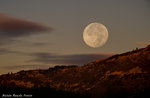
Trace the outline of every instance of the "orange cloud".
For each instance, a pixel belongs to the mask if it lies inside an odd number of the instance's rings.
[[[142,42],[138,42],[135,44],[140,45],[150,45],[150,43]]]

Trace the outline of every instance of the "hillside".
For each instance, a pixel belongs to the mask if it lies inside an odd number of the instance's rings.
[[[150,93],[150,46],[145,47],[147,48],[137,49],[126,53],[115,55],[113,56],[105,59],[99,60],[94,61],[86,65],[82,66],[57,66],[53,68],[50,68],[46,70],[37,70],[21,71],[16,73],[10,74],[5,74],[0,76],[0,91],[2,96],[2,94],[17,93],[25,93],[29,94],[29,93],[33,95],[32,97],[36,96],[40,96],[41,97],[45,95],[48,96],[56,97],[60,96],[71,97],[73,96],[74,98],[79,97],[84,98],[82,97],[103,98],[110,98],[114,97],[129,98],[133,98],[142,97],[142,98]]]

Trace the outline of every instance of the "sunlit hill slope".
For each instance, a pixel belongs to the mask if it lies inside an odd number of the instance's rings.
[[[50,68],[46,70],[37,70],[21,71],[16,73],[10,74],[5,74],[0,76],[0,93],[2,94],[17,93],[29,93],[33,95],[33,97],[37,97],[36,96],[40,97],[47,96],[56,97],[60,96],[71,97],[77,98],[78,97],[84,98],[82,97],[103,98],[110,98],[114,97],[125,98],[135,98],[139,97],[142,98],[150,93],[150,46],[145,47],[147,48],[138,49],[121,54],[115,55],[111,57],[101,60],[97,60],[83,66],[57,66],[53,68]]]

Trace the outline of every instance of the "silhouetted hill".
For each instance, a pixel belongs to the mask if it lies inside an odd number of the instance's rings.
[[[90,97],[95,98],[139,98],[144,98],[145,96],[149,96],[150,98],[149,92],[150,94],[150,46],[145,47],[147,48],[137,49],[126,53],[115,55],[113,56],[108,58],[94,61],[86,65],[82,66],[57,66],[53,68],[50,68],[46,70],[37,70],[21,71],[17,73],[1,75],[0,78],[0,90],[1,94],[18,93],[32,94],[34,98],[34,96],[43,97],[41,96],[58,97],[64,97],[73,98],[71,97],[77,98],[81,98],[85,97],[86,98]]]

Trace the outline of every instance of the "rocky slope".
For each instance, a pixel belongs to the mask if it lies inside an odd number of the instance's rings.
[[[55,93],[61,91],[73,94],[77,94],[80,96],[74,96],[77,97],[81,97],[86,96],[84,97],[101,98],[108,98],[117,97],[132,98],[143,97],[147,95],[149,95],[150,91],[150,46],[145,47],[147,48],[137,49],[126,53],[115,55],[113,56],[105,59],[99,60],[94,61],[86,65],[78,67],[79,66],[57,66],[53,68],[50,68],[46,70],[37,70],[21,71],[17,73],[1,75],[0,78],[0,87],[3,93],[7,92],[8,93],[12,91],[6,92],[10,89],[21,89],[28,90],[35,89],[33,90],[45,88],[54,89],[55,89]],[[46,94],[51,94],[51,90],[46,89],[48,90],[45,91],[49,93]]]

